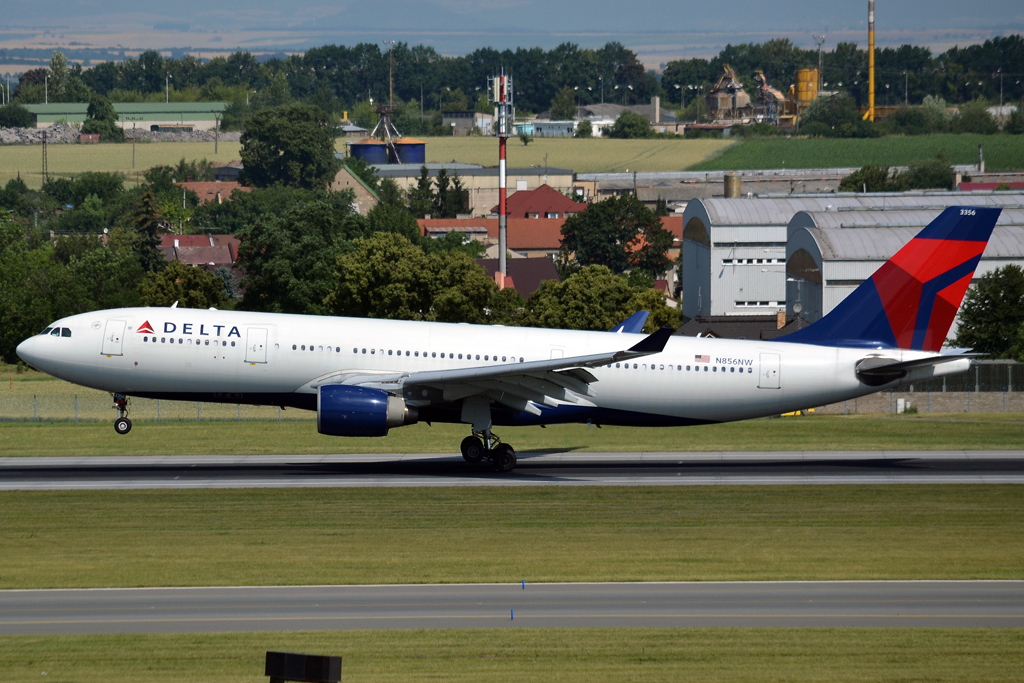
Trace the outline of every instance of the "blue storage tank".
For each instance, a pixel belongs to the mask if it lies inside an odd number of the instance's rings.
[[[425,142],[412,138],[404,137],[394,141],[394,147],[397,154],[397,158],[393,159],[391,163],[412,164],[425,164]]]
[[[367,138],[349,144],[349,149],[352,156],[371,164],[384,165],[388,163],[388,152],[386,144],[382,141],[371,138]]]

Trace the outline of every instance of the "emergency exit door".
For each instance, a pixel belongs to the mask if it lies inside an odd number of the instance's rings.
[[[122,320],[107,320],[101,350],[101,355],[114,356],[119,356],[123,355],[122,351],[123,343],[123,337],[126,326],[126,321]]]
[[[246,351],[245,362],[252,363],[267,363],[267,351],[266,347],[268,335],[267,329],[263,328],[248,328],[247,333]]]
[[[760,371],[758,388],[776,389],[780,388],[780,355],[772,353],[760,353]]]

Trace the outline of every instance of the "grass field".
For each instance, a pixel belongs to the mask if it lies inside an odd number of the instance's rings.
[[[204,159],[225,163],[239,158],[240,143],[220,141],[218,154],[214,155],[214,143],[140,143],[135,146],[136,168],[132,168],[132,144],[61,144],[47,145],[49,175],[68,177],[88,171],[121,172],[128,178],[128,183],[132,185],[145,169],[161,164],[177,164],[180,159],[193,160]],[[1,145],[0,150],[0,183],[5,184],[7,180],[19,174],[29,187],[37,189],[42,185],[40,145]]]
[[[941,151],[952,164],[977,164],[977,146],[983,145],[987,171],[1024,170],[1024,136],[1004,135],[990,136],[966,135],[940,135],[867,139],[783,138],[750,139],[724,149],[720,155],[693,165],[690,170],[724,170],[802,168],[859,167],[869,164],[888,166],[908,165],[934,157]]]
[[[715,580],[938,579],[1024,579],[1024,513],[1020,486],[900,486],[641,487],[267,489],[7,492],[0,495],[0,589],[92,587],[495,582]]]
[[[641,140],[537,138],[526,147],[516,138],[511,138],[507,146],[507,162],[509,167],[545,166],[545,160],[548,167],[568,168],[576,172],[669,171],[681,171],[732,145],[730,140],[697,140],[669,139]],[[498,159],[498,144],[496,139],[481,137],[425,137],[427,161],[442,162],[454,160],[496,167]],[[343,141],[339,140],[339,148],[343,147]]]
[[[50,683],[150,683],[176,681],[263,682],[263,662],[267,649],[342,655],[344,681],[553,681],[694,681],[739,683],[769,681],[843,681],[960,683],[1018,681],[1024,662],[1024,632],[1018,629],[540,629],[516,629],[223,633],[167,635],[5,636],[0,653],[0,681],[44,680]]]

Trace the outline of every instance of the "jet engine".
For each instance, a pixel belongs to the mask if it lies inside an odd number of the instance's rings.
[[[405,400],[381,390],[349,385],[323,385],[318,388],[317,413],[317,429],[320,434],[339,436],[386,436],[388,429],[418,422],[417,408],[406,405]]]

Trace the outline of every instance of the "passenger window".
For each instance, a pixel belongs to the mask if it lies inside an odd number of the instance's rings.
[[[148,336],[144,336],[143,342],[148,342],[149,340],[148,341]]]
[[[735,372],[735,367],[731,367],[733,368],[730,368],[730,372],[733,373]]]
[[[704,372],[708,372],[709,370],[708,366],[704,366]]]
[[[292,346],[292,350],[296,350],[297,348],[297,347],[294,343]]]
[[[436,352],[432,352],[431,357],[436,357]]]
[[[364,347],[362,350],[362,354],[364,354],[365,355],[367,351],[366,350]]]
[[[182,338],[179,338],[178,342],[179,344],[183,344],[184,343]]]
[[[301,350],[305,351],[306,348],[305,345],[302,345],[301,348]]]
[[[686,371],[690,371],[691,370],[691,366],[689,365],[686,366]]]
[[[475,357],[475,360],[480,360],[480,356],[478,353]]]
[[[460,353],[458,356],[459,359],[461,360],[463,356],[464,355]]]
[[[717,372],[717,366],[715,366],[712,368],[712,372]]]
[[[392,350],[388,350],[388,355],[392,355]]]
[[[71,330],[68,328],[61,328],[61,336],[66,338],[70,338],[71,336]]]
[[[616,368],[620,368],[620,363],[616,363],[615,366]]]
[[[235,341],[232,341],[231,344],[232,347],[236,346],[235,345]]]
[[[353,348],[353,352],[354,354],[358,354],[358,348]]]
[[[208,345],[210,344],[209,340],[204,340],[204,345]]]
[[[484,359],[485,361],[489,360],[489,356],[485,354]]]
[[[635,362],[633,365],[633,369],[637,369],[637,365]]]
[[[506,360],[506,356],[502,356],[501,358],[502,362],[505,362]]]
[[[340,353],[340,347],[335,347],[335,353]]]
[[[661,370],[664,370],[664,366],[663,364],[659,366],[660,371]]]
[[[165,337],[161,337],[161,343],[165,343],[166,338]]]

